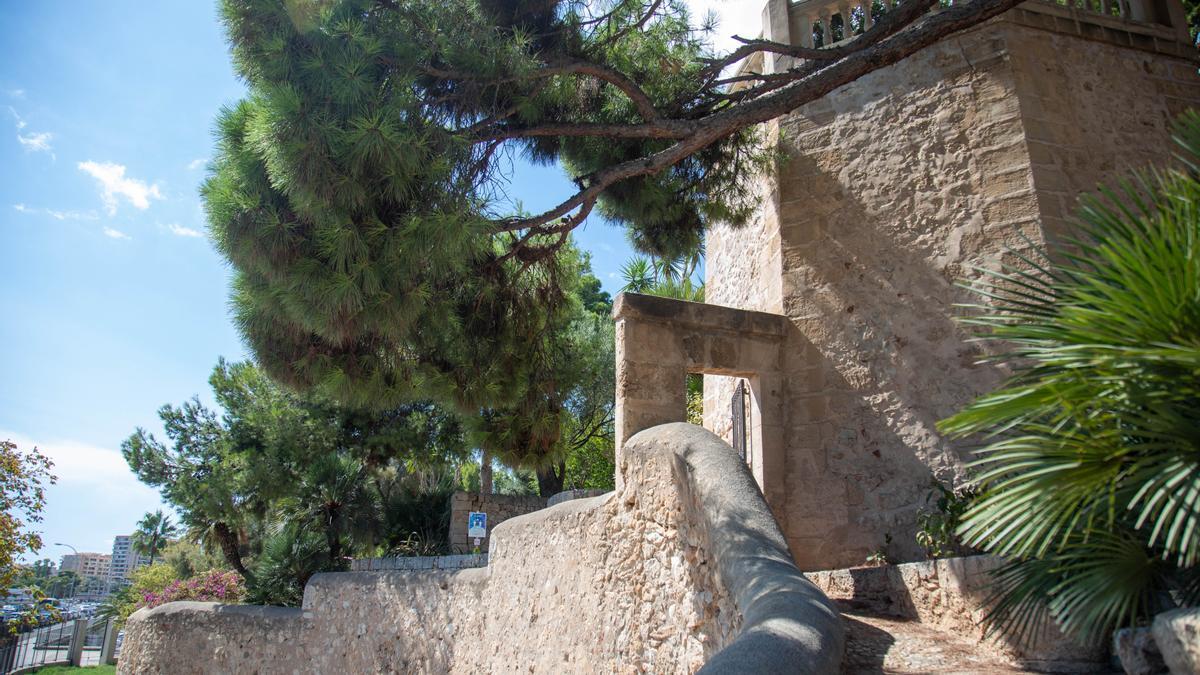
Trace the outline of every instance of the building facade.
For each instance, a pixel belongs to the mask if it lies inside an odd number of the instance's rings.
[[[108,578],[112,556],[108,554],[89,552],[83,552],[76,554],[67,554],[63,556],[60,565],[60,572],[72,572],[82,577],[90,577],[104,579]]]
[[[956,285],[979,277],[978,268],[996,268],[1066,236],[1078,196],[1172,157],[1170,126],[1182,111],[1200,103],[1195,51],[1173,21],[1183,10],[1173,2],[1142,5],[1122,17],[1030,1],[1001,17],[936,44],[889,68],[874,73],[767,125],[788,158],[763,186],[761,211],[752,226],[740,231],[719,227],[708,236],[707,285],[708,302],[784,315],[791,325],[782,354],[777,390],[762,395],[785,400],[774,508],[800,567],[815,569],[857,564],[885,545],[894,559],[921,558],[914,536],[918,512],[929,507],[930,483],[962,484],[970,445],[947,440],[935,424],[999,383],[1004,373],[979,363],[984,350],[956,320],[955,304],[979,301]],[[771,39],[799,44],[811,18],[837,11],[814,3],[771,2],[765,15]],[[710,377],[706,383],[706,422],[728,436],[729,400],[737,378]]]
[[[942,437],[936,423],[1001,382],[1005,373],[979,362],[986,354],[957,320],[959,303],[978,301],[957,285],[1065,237],[1078,196],[1172,158],[1171,124],[1182,111],[1200,104],[1200,76],[1179,3],[1172,0],[1069,6],[1036,0],[949,38],[762,126],[768,140],[777,143],[785,158],[760,184],[761,205],[752,222],[740,228],[714,226],[707,237],[706,302],[743,313],[703,305],[679,309],[628,298],[616,307],[618,363],[618,442],[651,425],[683,419],[682,370],[705,373],[705,425],[744,451],[801,569],[818,570],[861,564],[880,548],[900,562],[924,557],[915,540],[917,515],[931,503],[931,482],[956,485],[965,481],[971,446]],[[764,13],[764,38],[814,47],[813,24],[831,25],[831,16],[862,9],[860,2],[770,0]],[[784,56],[751,66],[767,72],[795,65]],[[749,402],[742,418],[732,412],[739,383]]]
[[[148,564],[149,558],[133,552],[131,535],[117,535],[114,539],[109,577],[114,584],[126,583],[130,578],[134,570],[143,565]]]

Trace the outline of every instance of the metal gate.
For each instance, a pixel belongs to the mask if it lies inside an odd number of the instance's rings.
[[[752,464],[752,454],[748,452],[750,447],[749,438],[749,389],[745,380],[739,380],[731,400],[732,432],[733,446],[741,458],[749,464]]]

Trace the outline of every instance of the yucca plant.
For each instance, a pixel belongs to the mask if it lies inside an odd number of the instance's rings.
[[[939,426],[951,436],[982,434],[987,443],[973,464],[979,496],[964,516],[958,531],[965,543],[1008,559],[995,578],[995,594],[987,620],[992,630],[1026,640],[1051,616],[1068,633],[1087,643],[1105,639],[1115,628],[1140,624],[1166,608],[1200,602],[1200,342],[1200,113],[1183,116],[1176,130],[1183,165],[1141,174],[1119,188],[1084,200],[1077,236],[1051,255],[1018,256],[1023,263],[986,274],[971,288],[989,301],[975,306],[967,322],[979,326],[981,340],[998,341],[999,360],[1015,373],[1002,388],[980,398]]]

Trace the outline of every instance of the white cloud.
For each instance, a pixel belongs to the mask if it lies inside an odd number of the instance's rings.
[[[114,239],[123,240],[131,240],[130,236],[120,231],[110,227],[104,226],[103,231],[104,235]]]
[[[54,542],[68,542],[83,551],[110,551],[113,534],[130,532],[141,515],[148,511],[164,506],[157,491],[139,482],[117,448],[99,446],[77,440],[42,437],[35,440],[23,434],[0,430],[0,440],[12,440],[22,452],[36,447],[54,462],[51,473],[59,478],[54,486],[47,486],[45,520],[33,529],[42,531],[45,546],[39,555],[25,555],[27,559],[46,557],[55,558],[69,551],[54,546]]]
[[[207,158],[198,158],[193,160],[186,165],[189,170],[195,170],[200,168],[204,166],[207,161]]]
[[[142,180],[125,176],[126,166],[108,162],[85,161],[78,164],[78,168],[96,179],[102,189],[100,194],[110,216],[116,213],[119,197],[123,197],[129,204],[141,211],[149,207],[151,199],[160,199],[164,198],[157,184],[148,184]]]
[[[715,48],[720,52],[730,52],[739,45],[732,38],[733,34],[746,38],[754,38],[760,36],[762,29],[762,10],[764,2],[757,0],[686,0],[694,22],[699,22],[710,12],[716,15],[717,25],[711,39]]]
[[[138,482],[118,450],[101,447],[74,440],[62,439],[44,439],[35,440],[23,435],[0,430],[0,440],[12,440],[23,452],[35,447],[54,462],[51,472],[58,477],[59,485],[87,486],[118,494],[128,491],[145,493],[152,497],[156,494],[154,490]]]
[[[20,88],[15,89],[11,89],[6,92],[11,98],[22,99],[25,97],[25,90]]]
[[[23,146],[26,151],[43,152],[50,153],[52,158],[55,158],[50,141],[53,139],[53,134],[49,132],[37,132],[31,131],[27,133],[21,133],[28,125],[18,112],[11,106],[7,106],[14,119],[17,132],[17,140]]]
[[[31,207],[23,203],[18,203],[13,205],[14,209],[19,212],[30,215],[44,214],[56,220],[62,221],[85,220],[97,220],[100,216],[94,211],[79,211],[69,210],[65,211],[46,208],[41,208]]]
[[[97,213],[93,211],[82,212],[78,211],[61,211],[50,209],[44,209],[44,212],[57,220],[95,220],[99,217]]]
[[[186,227],[175,223],[166,225],[167,229],[174,235],[184,237],[203,237],[203,233],[195,229]]]
[[[50,132],[32,132],[28,134],[22,134],[18,133],[17,138],[19,142],[23,146],[28,150],[50,152],[52,149],[50,142],[53,136]]]

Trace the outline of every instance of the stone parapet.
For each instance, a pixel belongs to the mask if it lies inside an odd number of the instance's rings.
[[[223,606],[210,603],[173,603],[135,613],[128,621],[119,672],[188,674],[217,672],[273,674],[403,672],[426,673],[527,672],[662,673],[801,672],[821,675],[839,672],[844,633],[836,608],[792,565],[784,540],[747,469],[719,438],[693,425],[673,424],[646,431],[627,441],[622,489],[606,496],[573,500],[506,521],[495,529],[488,566],[480,569],[330,573],[315,575],[306,587],[302,609]]]
[[[547,506],[554,506],[563,502],[578,499],[601,496],[609,491],[598,489],[573,489],[560,492],[547,499]]]
[[[388,557],[378,558],[355,559],[351,561],[350,571],[384,571],[407,570],[454,570],[486,567],[488,558],[487,553],[438,556]]]

